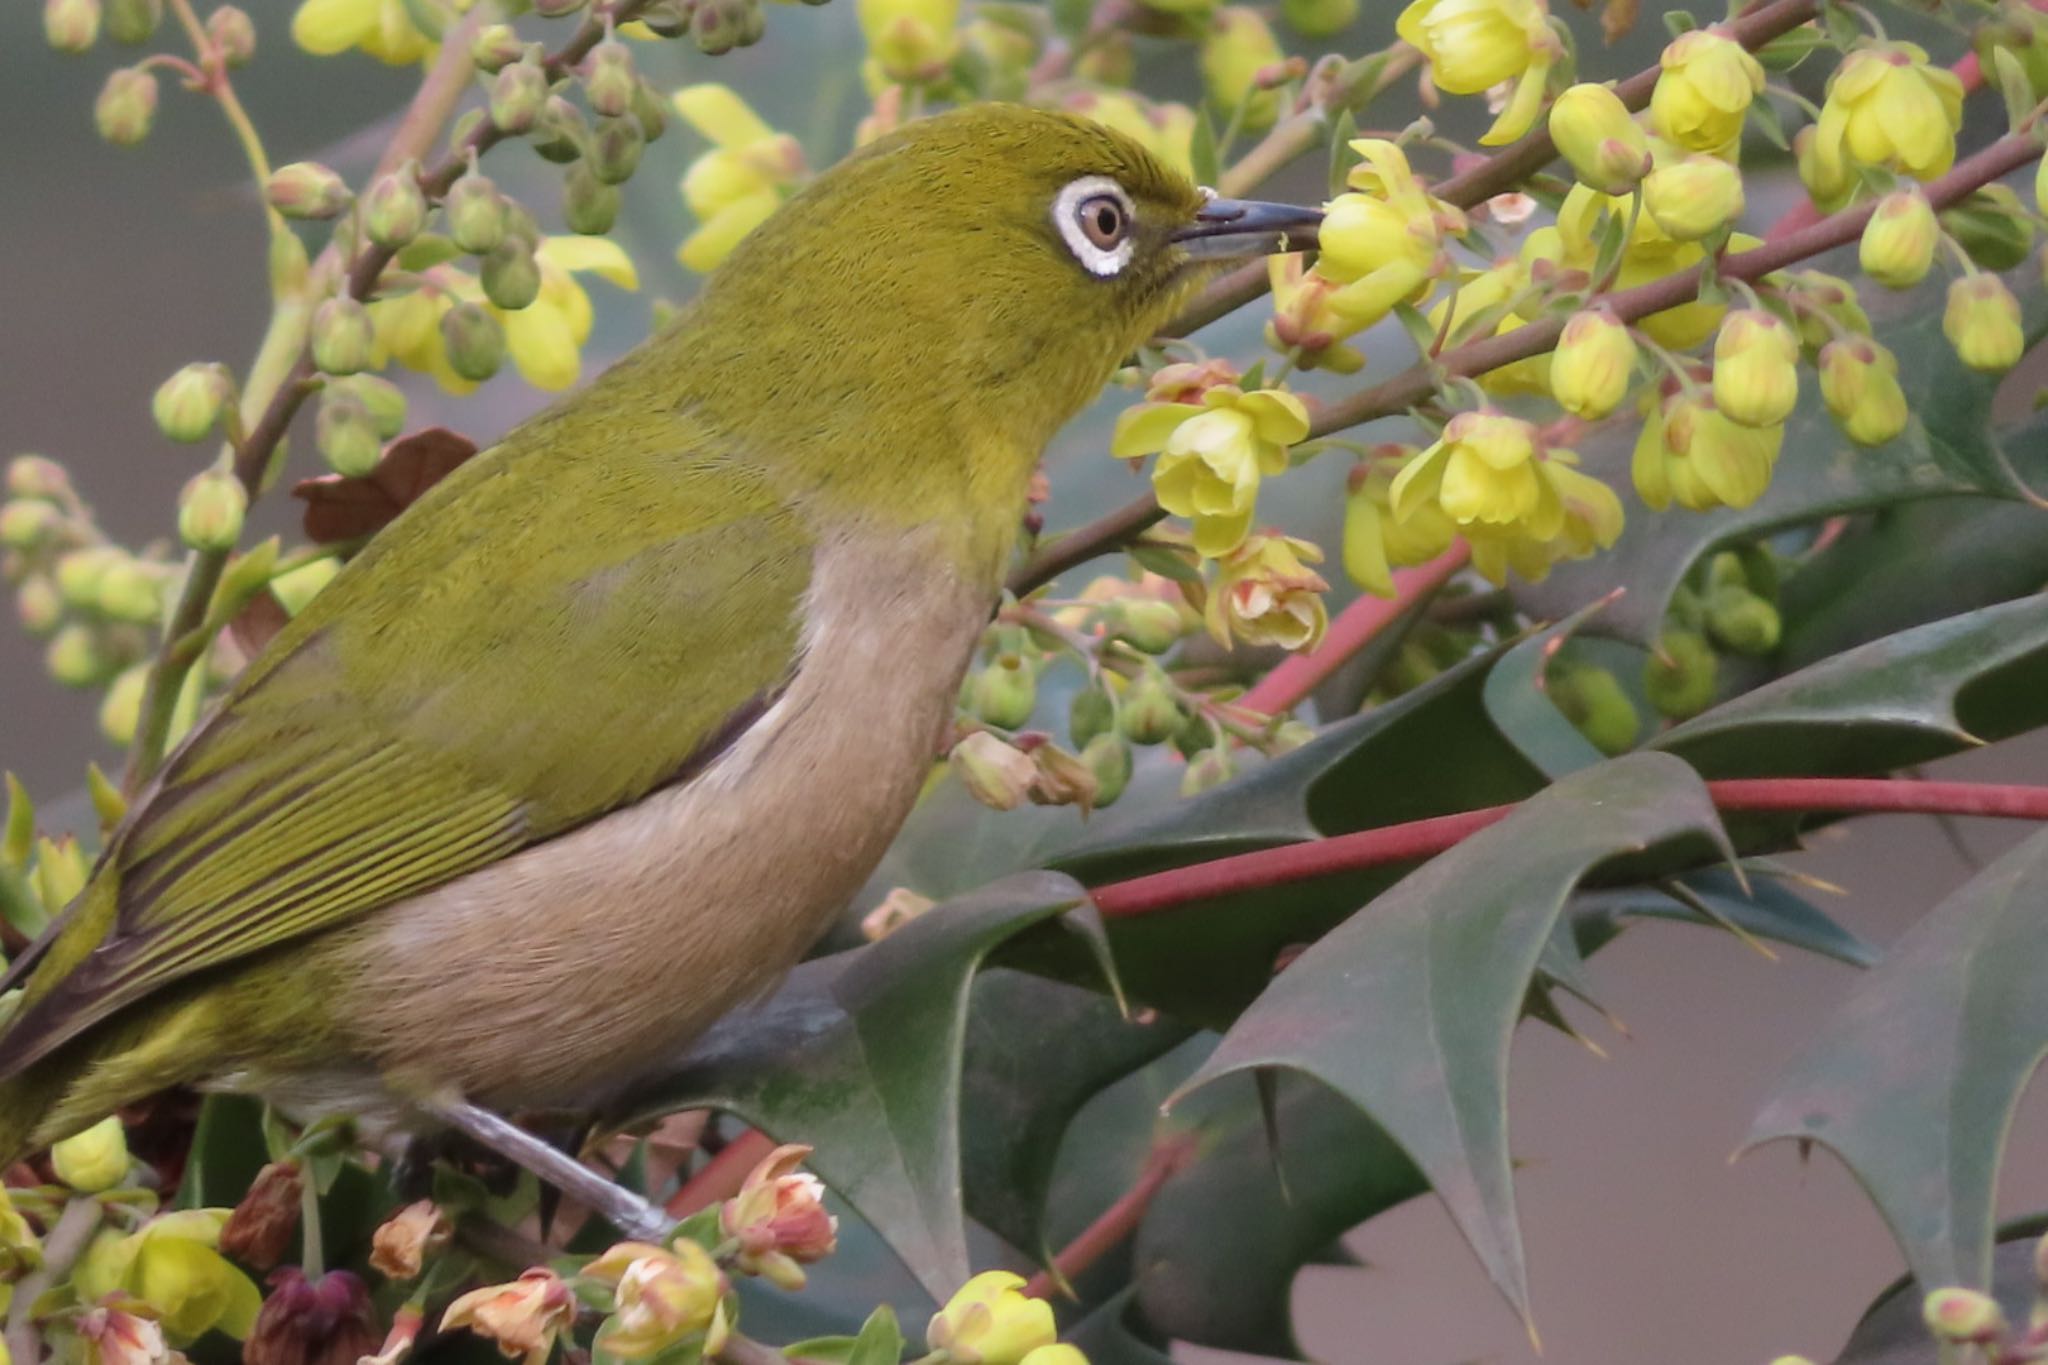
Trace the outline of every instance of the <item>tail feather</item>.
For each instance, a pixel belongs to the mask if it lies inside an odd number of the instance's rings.
[[[55,1139],[69,1134],[48,1132],[49,1123],[62,1103],[66,1086],[64,1073],[55,1065],[46,1064],[31,1067],[0,1081],[0,1171]]]

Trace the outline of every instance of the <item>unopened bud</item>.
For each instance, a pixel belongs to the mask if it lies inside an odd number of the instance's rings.
[[[234,385],[225,368],[217,363],[192,363],[181,368],[158,387],[152,399],[152,416],[159,430],[170,440],[189,443],[204,439],[216,428],[233,396]]]
[[[1835,330],[1864,335],[1870,334],[1871,326],[1852,285],[1842,278],[1815,269],[1791,273],[1779,286],[1795,296],[1801,306],[1794,309],[1802,345],[1817,352],[1835,335]]]
[[[583,117],[574,105],[560,95],[553,95],[548,98],[533,128],[530,144],[543,159],[559,164],[571,163],[581,157],[588,135]]]
[[[361,220],[365,234],[374,244],[392,250],[402,248],[416,239],[425,228],[429,207],[418,182],[418,164],[408,160],[397,169],[380,176],[368,188],[361,201]]]
[[[408,404],[403,393],[394,383],[375,375],[360,374],[348,378],[330,382],[329,391],[340,390],[351,394],[364,405],[370,414],[377,434],[381,440],[391,440],[403,431]]]
[[[1332,37],[1349,27],[1358,15],[1360,8],[1359,0],[1282,0],[1281,12],[1285,21],[1305,37],[1316,39]]]
[[[603,183],[617,185],[628,181],[640,163],[645,144],[644,134],[637,118],[628,116],[600,120],[593,131],[587,162],[594,177]]]
[[[333,296],[323,301],[315,311],[310,327],[309,340],[311,358],[318,369],[330,375],[350,375],[369,368],[374,356],[374,328],[367,310],[359,300],[345,296]]]
[[[114,745],[124,747],[132,743],[139,725],[142,707],[151,667],[146,664],[135,664],[120,672],[108,687],[101,700],[97,720],[101,733]]]
[[[505,356],[506,343],[502,325],[481,305],[464,301],[451,306],[443,315],[440,326],[451,368],[462,378],[476,382],[486,380],[497,372]]]
[[[119,1184],[127,1174],[131,1163],[122,1125],[118,1117],[109,1117],[82,1132],[54,1144],[50,1151],[51,1164],[59,1180],[80,1193],[91,1194],[103,1192]]]
[[[64,603],[75,611],[97,611],[100,582],[113,564],[126,557],[122,551],[109,546],[92,546],[66,552],[57,559],[54,568],[54,581]]]
[[[1218,9],[1200,49],[1199,65],[1211,104],[1226,118],[1236,117],[1247,131],[1260,131],[1272,123],[1280,110],[1279,92],[1267,87],[1260,77],[1267,68],[1284,61],[1285,55],[1261,13],[1247,6],[1234,5]]]
[[[1652,156],[1647,137],[1611,87],[1584,82],[1570,87],[1557,97],[1547,119],[1552,140],[1581,183],[1604,194],[1619,195],[1634,189],[1651,170]]]
[[[1235,775],[1235,766],[1225,745],[1218,745],[1202,750],[1191,758],[1183,774],[1179,790],[1182,797],[1190,797],[1219,786]]]
[[[44,455],[24,454],[15,457],[9,462],[6,473],[5,492],[12,497],[58,500],[66,496],[71,488],[70,481],[62,466]]]
[[[1185,633],[1186,623],[1179,609],[1169,602],[1151,598],[1133,598],[1114,601],[1105,611],[1106,621],[1114,637],[1147,654],[1160,655],[1173,648]]]
[[[214,10],[206,19],[206,33],[227,66],[234,68],[242,67],[252,60],[256,50],[256,37],[253,21],[245,11],[233,5],[224,5]]]
[[[1742,309],[1729,314],[1717,336],[1714,351],[1713,390],[1715,407],[1729,420],[1748,427],[1771,427],[1783,423],[1797,404],[1799,343],[1791,328],[1773,314],[1761,309]]]
[[[1709,237],[1732,224],[1744,210],[1745,202],[1740,170],[1718,157],[1697,153],[1653,171],[1643,181],[1644,208],[1667,235],[1683,242]]]
[[[1644,687],[1650,703],[1660,713],[1674,720],[1686,719],[1705,710],[1714,700],[1718,659],[1706,638],[1688,631],[1669,631],[1661,637],[1645,665]]]
[[[101,137],[114,145],[129,146],[138,144],[146,138],[152,126],[158,99],[158,85],[154,74],[138,68],[122,68],[110,73],[95,101],[94,112],[96,126]]]
[[[1133,743],[1144,745],[1158,744],[1171,738],[1180,731],[1186,719],[1178,701],[1165,681],[1149,668],[1133,680],[1118,709],[1118,723],[1121,733]]]
[[[975,800],[998,810],[1012,810],[1023,802],[1036,776],[1037,768],[1030,757],[993,734],[979,730],[956,744],[949,755],[949,766]]]
[[[1068,733],[1074,744],[1084,748],[1100,735],[1111,733],[1114,729],[1116,717],[1115,703],[1106,688],[1099,684],[1090,684],[1075,694],[1069,706]]]
[[[53,49],[68,53],[81,53],[90,49],[98,38],[102,17],[101,0],[45,0],[43,15],[45,39]]]
[[[1845,206],[1859,186],[1849,157],[1839,156],[1824,158],[1818,154],[1817,124],[1808,124],[1795,135],[1793,143],[1797,173],[1816,207],[1827,213],[1832,213]]]
[[[2031,251],[2034,239],[2034,221],[2022,210],[2018,194],[2009,186],[1995,181],[1976,190],[1938,215],[1941,226],[1960,244],[1972,261],[1985,270],[2005,271],[2020,265]]]
[[[541,283],[539,268],[532,245],[523,240],[510,236],[484,258],[480,273],[480,281],[486,297],[497,307],[510,311],[524,309],[538,297]]]
[[[472,40],[470,51],[471,60],[478,69],[486,73],[495,73],[510,64],[521,60],[527,52],[527,46],[511,26],[503,23],[494,23],[482,27]]]
[[[95,600],[99,613],[111,620],[142,624],[154,624],[162,613],[165,584],[165,568],[130,556],[123,555],[110,560],[96,583]]]
[[[1133,769],[1132,750],[1122,738],[1113,733],[1102,733],[1087,742],[1082,749],[1079,757],[1093,775],[1095,783],[1094,807],[1105,808],[1113,804],[1127,788]]]
[[[1919,283],[1930,270],[1941,231],[1933,209],[1918,187],[1891,192],[1878,202],[1861,235],[1858,260],[1864,273],[1887,288],[1904,289]]]
[[[249,1266],[266,1271],[275,1267],[290,1250],[300,1218],[305,1179],[299,1162],[288,1160],[265,1164],[222,1227],[219,1238],[219,1251]]]
[[[189,548],[204,551],[224,551],[232,548],[240,536],[247,508],[247,490],[232,473],[211,469],[199,474],[185,485],[179,500],[179,528],[181,538]]]
[[[1855,337],[1830,342],[1822,350],[1818,359],[1820,393],[1833,418],[1850,439],[1864,446],[1880,445],[1901,434],[1908,422],[1908,406],[1897,377],[1897,361],[1890,351],[1866,337]]]
[[[338,174],[326,166],[312,162],[289,163],[275,170],[266,183],[266,197],[271,206],[287,218],[303,220],[323,220],[335,218],[347,207],[350,197],[346,184]]]
[[[667,115],[664,101],[643,79],[636,90],[633,105],[633,116],[640,124],[644,141],[653,142],[662,136],[667,126]]]
[[[153,38],[161,21],[163,9],[162,0],[107,0],[104,12],[104,30],[113,41],[130,45],[145,44]]]
[[[450,237],[462,251],[480,255],[496,247],[504,238],[506,226],[506,210],[504,198],[490,179],[472,170],[458,179],[448,192],[444,204],[444,214]]]
[[[51,638],[44,657],[51,677],[61,685],[81,689],[95,686],[105,679],[114,663],[102,646],[97,632],[85,623],[74,622],[63,625]]]
[[[1097,798],[1097,782],[1093,769],[1078,756],[1050,742],[1040,744],[1032,750],[1030,756],[1035,768],[1035,774],[1027,795],[1034,804],[1055,806],[1076,805],[1085,815],[1094,809]]]
[[[23,629],[33,637],[43,638],[55,631],[63,620],[63,601],[54,581],[46,575],[37,574],[25,578],[16,591],[16,612]]]
[[[1566,322],[1550,363],[1550,385],[1555,400],[1568,412],[1585,420],[1596,420],[1614,412],[1628,392],[1637,359],[1637,347],[1626,326],[1604,307],[1579,311]]]
[[[498,71],[491,82],[488,108],[492,125],[505,132],[515,134],[525,133],[533,128],[546,107],[549,96],[549,84],[544,70],[537,60],[527,59],[511,63]]]
[[[1605,668],[1586,666],[1553,671],[1546,683],[1546,692],[1561,713],[1602,753],[1612,757],[1633,748],[1641,724],[1635,708],[1613,673]]]
[[[353,393],[329,391],[323,394],[316,420],[316,445],[322,457],[332,469],[345,476],[358,477],[367,475],[375,469],[382,449],[375,422],[366,405]]]
[[[587,57],[581,71],[587,101],[592,111],[600,116],[616,118],[630,113],[638,82],[632,57],[625,44],[612,40],[599,44]]]
[[[1036,702],[1035,670],[1029,662],[1016,655],[1006,655],[976,673],[971,686],[971,703],[975,714],[988,724],[1000,729],[1013,730],[1023,727],[1030,719]]]
[[[1996,1301],[1982,1292],[1958,1287],[1935,1289],[1923,1300],[1923,1318],[1930,1331],[1938,1340],[1953,1344],[1987,1345],[1999,1341],[2005,1333],[2006,1324],[2003,1313]]]
[[[749,46],[759,38],[764,21],[757,0],[700,0],[691,16],[690,35],[694,44],[707,55],[721,55],[737,47]]]
[[[30,550],[40,545],[63,525],[65,518],[58,506],[40,499],[14,499],[0,506],[0,546],[15,550]]]
[[[2020,308],[2016,298],[1998,276],[1986,273],[1972,273],[1954,280],[1949,287],[1943,321],[1943,331],[1965,366],[1988,373],[2001,373],[2017,362],[2024,348]]]
[[[615,185],[605,184],[596,177],[586,162],[579,162],[568,170],[564,186],[564,221],[572,231],[584,235],[600,235],[612,228],[621,204],[621,192]]]

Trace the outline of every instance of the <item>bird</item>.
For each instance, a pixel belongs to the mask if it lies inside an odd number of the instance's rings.
[[[0,982],[18,993],[0,1035],[0,1163],[10,1162],[169,1085],[258,1094],[289,1113],[377,1116],[401,1131],[450,1127],[518,1162],[642,1236],[659,1236],[659,1214],[504,1117],[587,1108],[788,972],[863,883],[910,810],[951,725],[958,687],[1003,588],[1037,463],[1051,438],[1222,264],[1313,240],[1317,209],[1217,197],[1121,134],[1072,114],[990,103],[933,115],[880,137],[813,180],[739,244],[674,321],[589,384],[458,468],[376,535],[242,672],[132,803],[79,894]]]

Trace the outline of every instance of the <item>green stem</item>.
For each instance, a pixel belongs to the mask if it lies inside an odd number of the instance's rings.
[[[302,1271],[309,1280],[319,1280],[324,1274],[324,1240],[319,1193],[315,1179],[307,1178],[301,1188],[301,1210]]]

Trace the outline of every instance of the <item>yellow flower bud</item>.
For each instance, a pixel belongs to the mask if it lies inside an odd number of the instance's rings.
[[[1360,12],[1360,0],[1282,0],[1281,11],[1286,22],[1305,37],[1316,39],[1333,37],[1348,28]]]
[[[1773,314],[1761,309],[1745,309],[1730,313],[1718,334],[1714,350],[1713,393],[1716,408],[1730,420],[1749,427],[1775,427],[1788,417],[1797,403],[1799,343],[1791,328]]]
[[[233,397],[233,383],[224,367],[211,363],[194,363],[184,366],[159,386],[152,399],[152,415],[160,431],[172,441],[197,442],[210,434]]]
[[[993,734],[978,730],[955,745],[947,758],[951,769],[975,799],[997,810],[1012,810],[1022,803],[1031,788],[1037,770],[1030,757]]]
[[[1633,378],[1638,349],[1626,326],[1605,308],[1593,308],[1575,313],[1565,324],[1550,364],[1550,392],[1564,410],[1585,420],[1598,420],[1615,410],[1625,397]]]
[[[975,1276],[956,1292],[930,1321],[926,1336],[931,1349],[944,1353],[954,1365],[1019,1365],[1027,1354],[1056,1340],[1056,1329],[1050,1304],[1021,1293],[1026,1281],[1020,1276],[1004,1271],[989,1271]]]
[[[43,16],[45,38],[51,48],[61,52],[80,53],[91,49],[99,34],[102,14],[100,0],[45,0]]]
[[[1271,125],[1280,110],[1280,91],[1260,86],[1260,74],[1286,58],[1269,26],[1257,10],[1240,6],[1228,6],[1217,11],[1201,46],[1200,65],[1210,101],[1223,119],[1238,118],[1247,131],[1259,131]]]
[[[366,405],[350,391],[342,390],[323,393],[318,409],[315,426],[315,441],[321,456],[334,471],[345,476],[360,477],[369,474],[377,464],[382,448],[373,419]]]
[[[1545,81],[1562,48],[1548,26],[1548,7],[1540,0],[1413,0],[1397,19],[1397,34],[1422,52],[1430,63],[1431,80],[1438,88],[1453,94],[1481,94],[1511,80],[1516,83],[1499,117],[1480,142],[1498,146],[1518,138],[1532,126],[1540,108]]]
[[[66,522],[62,512],[53,503],[32,499],[15,499],[0,507],[0,545],[17,550],[34,549]]]
[[[131,1162],[122,1124],[117,1117],[109,1117],[82,1132],[53,1144],[50,1153],[52,1166],[59,1180],[80,1193],[91,1194],[103,1192],[120,1184],[127,1175]]]
[[[1850,439],[1865,446],[1880,445],[1902,433],[1908,422],[1908,406],[1896,376],[1897,360],[1888,349],[1863,336],[1829,342],[1819,354],[1819,382],[1822,399],[1839,426]]]
[[[1888,194],[1877,204],[1862,234],[1859,247],[1859,264],[1865,273],[1882,285],[1896,289],[1908,288],[1920,282],[1931,267],[1941,228],[1927,199],[1916,189],[1904,189]]]
[[[1946,172],[1953,163],[1963,101],[1962,82],[1953,72],[1929,65],[1926,50],[1907,42],[1880,42],[1850,53],[1829,79],[1822,115],[1815,126],[1812,153],[1817,173],[1831,181],[1845,176],[1844,162],[1894,170],[1926,182]]]
[[[1782,619],[1775,604],[1743,586],[1727,585],[1717,588],[1708,596],[1706,623],[1714,642],[1731,653],[1753,657],[1765,656],[1776,649],[1782,630]]]
[[[26,1219],[15,1207],[4,1186],[0,1186],[0,1277],[10,1283],[42,1264],[43,1257],[40,1240]]]
[[[564,180],[564,220],[573,233],[594,236],[605,234],[613,226],[622,203],[621,193],[617,186],[599,179],[589,161],[584,159],[572,166]]]
[[[1390,486],[1401,464],[1416,457],[1412,447],[1382,447],[1369,462],[1353,472],[1344,514],[1342,556],[1347,575],[1363,589],[1381,596],[1393,596],[1392,568],[1424,563],[1446,552],[1459,530],[1433,502],[1411,506],[1405,519],[1393,516]]]
[[[256,40],[254,24],[247,12],[233,5],[221,5],[208,15],[205,26],[206,34],[228,67],[237,68],[247,65],[255,56]]]
[[[95,100],[94,113],[96,127],[101,137],[117,146],[137,145],[146,138],[152,126],[158,100],[158,82],[151,72],[138,68],[122,68],[110,73]]]
[[[1954,280],[1949,287],[1943,321],[1943,331],[1965,366],[1989,373],[2001,373],[2016,363],[2024,350],[2020,305],[1999,276],[1974,272]]]
[[[451,186],[444,201],[443,212],[450,236],[463,251],[482,255],[496,247],[503,238],[507,227],[507,203],[490,179],[472,170],[461,177]]]
[[[587,162],[594,177],[606,185],[619,185],[630,179],[640,162],[645,146],[645,137],[638,119],[630,116],[601,119],[593,131]]]
[[[57,628],[45,653],[46,667],[55,681],[67,687],[82,688],[94,686],[106,677],[115,662],[103,647],[95,631],[84,623],[74,622]]]
[[[494,22],[479,29],[471,42],[470,55],[475,67],[487,74],[495,74],[508,65],[520,61],[527,51],[526,45],[512,25]]]
[[[1659,134],[1689,151],[1712,153],[1728,151],[1738,142],[1747,108],[1764,87],[1765,75],[1759,62],[1739,44],[1715,27],[1682,33],[1664,49],[1650,107],[1652,125]]]
[[[1757,428],[1740,425],[1718,411],[1703,394],[1681,393],[1664,404],[1661,415],[1651,414],[1635,446],[1631,473],[1638,493],[1649,507],[1661,511],[1674,502],[1691,510],[1707,510],[1717,506],[1746,507],[1766,490],[1785,434],[1782,427]]]
[[[1806,125],[1794,136],[1794,148],[1797,172],[1814,205],[1824,213],[1834,213],[1846,205],[1859,186],[1853,169],[1847,162],[1838,158],[1824,162],[1818,154],[1818,129],[1813,125]]]
[[[373,324],[361,301],[345,296],[334,296],[322,301],[315,311],[309,330],[309,351],[316,367],[326,374],[340,376],[353,374],[371,367],[374,354]]]
[[[931,82],[943,75],[958,49],[959,0],[858,0],[856,16],[871,53],[889,80],[912,84]]]
[[[280,213],[289,218],[305,220],[323,220],[335,218],[349,205],[350,197],[346,184],[338,174],[326,166],[311,162],[298,162],[285,165],[272,172],[265,185],[266,200]]]
[[[62,499],[72,487],[63,467],[45,456],[26,454],[14,457],[6,467],[5,490],[9,496],[19,498]]]
[[[111,620],[153,625],[161,614],[167,571],[166,567],[124,555],[111,559],[97,580],[95,596],[100,613]]]
[[[1708,154],[1695,154],[1653,170],[1643,182],[1644,208],[1664,232],[1676,241],[1693,241],[1710,236],[1734,223],[1746,206],[1740,169],[1726,161]]]
[[[1170,602],[1154,598],[1134,598],[1130,600],[1112,602],[1103,612],[1104,624],[1112,636],[1147,654],[1164,654],[1181,640],[1186,626],[1179,607]]]
[[[1205,618],[1211,636],[1227,647],[1235,640],[1256,645],[1276,645],[1287,650],[1311,650],[1319,643],[1327,627],[1327,612],[1322,595],[1328,591],[1328,583],[1307,565],[1322,562],[1322,551],[1309,542],[1284,535],[1253,535],[1219,562],[1219,574],[1209,594]]]
[[[1016,730],[1029,722],[1036,702],[1036,683],[1035,670],[1029,661],[1011,653],[978,671],[969,682],[970,708],[986,723],[999,729]]]
[[[62,621],[63,610],[61,597],[53,581],[47,575],[35,574],[23,580],[16,592],[16,612],[23,629],[33,637],[42,638],[57,630]]]
[[[1551,106],[1548,122],[1551,138],[1582,184],[1606,194],[1622,194],[1634,188],[1651,169],[1652,159],[1648,139],[1614,91],[1608,86],[1581,82],[1564,91]]]
[[[394,250],[409,244],[424,228],[429,208],[418,184],[418,163],[408,160],[397,169],[379,177],[372,184],[361,200],[361,219],[364,231],[372,242]]]
[[[478,382],[488,379],[499,369],[505,356],[506,342],[504,329],[496,318],[481,305],[467,302],[453,304],[441,317],[439,325],[450,368],[463,379]]]
[[[1923,1319],[1931,1333],[1944,1343],[1983,1345],[1998,1342],[2006,1332],[2005,1317],[1997,1302],[1986,1294],[1965,1288],[1951,1287],[1933,1290],[1923,1301]]]
[[[484,258],[479,274],[479,281],[487,298],[495,307],[514,312],[527,308],[538,298],[542,285],[542,278],[533,245],[520,238],[510,236]]]

